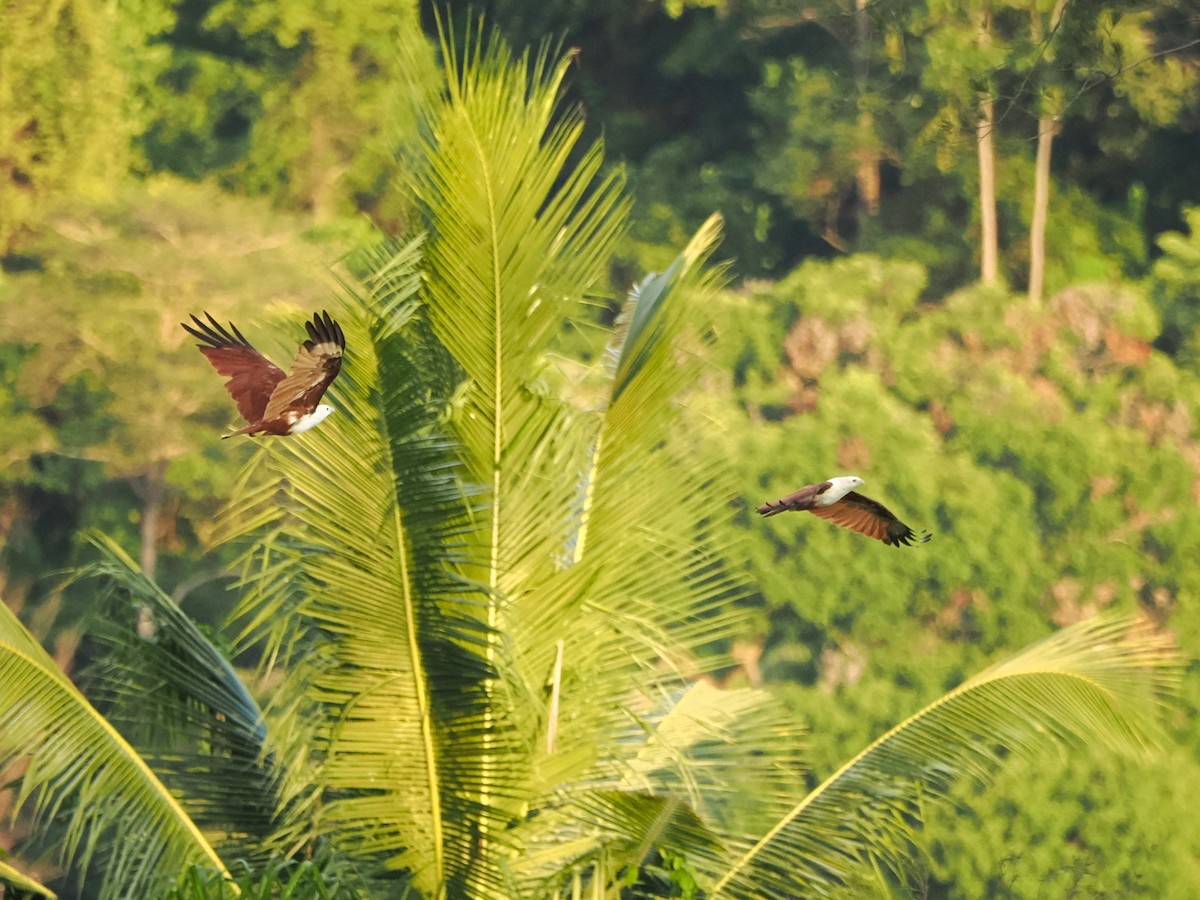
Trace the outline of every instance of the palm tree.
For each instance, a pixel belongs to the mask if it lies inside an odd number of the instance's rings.
[[[765,691],[718,689],[703,677],[724,662],[714,651],[741,626],[719,525],[728,503],[723,470],[677,397],[697,373],[698,322],[721,271],[708,265],[720,220],[706,223],[667,271],[646,277],[631,293],[601,357],[587,370],[556,358],[556,339],[601,291],[627,211],[619,173],[603,174],[600,145],[580,149],[581,119],[557,102],[569,58],[512,55],[500,41],[473,36],[460,60],[444,42],[448,82],[426,109],[426,140],[406,177],[425,236],[368,250],[349,260],[336,310],[351,349],[332,396],[340,415],[300,439],[265,442],[230,508],[226,536],[248,542],[239,580],[239,646],[259,648],[270,699],[262,709],[221,652],[115,547],[101,540],[105,657],[94,679],[101,717],[6,610],[0,609],[0,763],[27,760],[18,806],[30,811],[72,871],[101,868],[104,897],[148,895],[174,880],[178,896],[207,897],[309,879],[331,895],[453,897],[616,897],[624,887],[651,897],[656,878],[695,879],[712,897],[831,893],[881,863],[902,866],[913,816],[960,778],[987,778],[1006,753],[1074,739],[1144,746],[1154,699],[1171,688],[1175,657],[1162,638],[1127,621],[1070,629],[973,679],[888,733],[812,793],[803,789],[803,730]]]

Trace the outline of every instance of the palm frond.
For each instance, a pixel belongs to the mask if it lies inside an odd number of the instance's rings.
[[[629,739],[640,733],[636,752],[614,761],[621,789],[642,789],[658,795],[683,798],[720,833],[733,835],[754,823],[771,824],[804,794],[805,730],[790,711],[767,691],[752,688],[720,689],[705,681],[697,681],[664,697],[649,713],[637,715],[629,731]],[[754,803],[745,802],[752,794]]]
[[[1050,744],[1098,743],[1136,752],[1153,745],[1156,713],[1181,676],[1178,657],[1169,639],[1142,619],[1093,619],[1063,630],[979,674],[883,735],[808,795],[719,876],[708,896],[759,897],[764,893],[827,896],[859,867],[873,859],[898,869],[911,850],[910,831],[924,801],[941,799],[959,779],[986,780],[1012,754],[1029,755]]]
[[[0,858],[0,885],[31,895],[37,895],[48,898],[48,900],[56,900],[57,895],[39,882],[21,872]]]
[[[766,827],[791,808],[804,793],[803,732],[788,709],[764,691],[754,689],[722,690],[703,680],[650,699],[650,709],[626,708],[630,721],[615,739],[618,751],[595,761],[588,775],[560,788],[554,801],[518,827],[524,852],[510,866],[516,893],[524,897],[543,893],[573,867],[607,864],[638,865],[646,855],[649,845],[685,856],[699,873],[714,873],[732,849],[746,849],[751,826]],[[645,824],[651,820],[671,824],[670,830],[652,829]],[[635,814],[644,818],[643,824],[633,828]]]
[[[557,110],[567,59],[552,62],[548,54],[514,58],[500,41],[473,34],[461,60],[444,41],[450,81],[425,114],[426,147],[409,182],[427,233],[423,247],[381,247],[350,260],[339,313],[348,334],[347,362],[329,394],[340,412],[335,426],[271,445],[261,462],[274,476],[238,514],[264,535],[244,567],[246,635],[262,638],[316,713],[314,772],[327,800],[321,826],[352,846],[410,870],[422,891],[506,896],[502,861],[518,854],[526,811],[555,805],[559,789],[576,798],[594,773],[597,727],[627,725],[642,694],[680,683],[699,647],[731,632],[730,581],[718,567],[707,514],[723,493],[720,471],[680,468],[699,436],[678,440],[676,393],[696,371],[684,348],[691,312],[719,277],[704,266],[719,229],[708,223],[671,271],[645,282],[615,349],[617,388],[603,410],[585,412],[549,395],[543,383],[549,342],[600,285],[626,210],[618,175],[601,177],[599,146],[573,158],[582,128],[577,114]],[[671,521],[661,513],[680,499],[696,507]],[[294,734],[298,712],[279,720]],[[599,753],[624,752],[610,742]],[[563,741],[542,739],[558,728]]]
[[[474,788],[476,834],[468,853],[481,880],[502,892],[501,872],[493,867],[490,842],[504,843],[505,824],[519,816],[531,773],[527,752],[512,755],[500,770],[502,731],[527,726],[536,712],[537,678],[510,677],[526,650],[517,642],[502,637],[514,601],[534,595],[557,571],[570,523],[578,468],[585,446],[568,405],[547,395],[539,380],[547,348],[568,318],[582,311],[583,298],[601,288],[628,209],[619,169],[602,176],[599,143],[575,156],[584,125],[578,111],[560,109],[560,92],[570,57],[552,58],[548,48],[516,58],[497,34],[485,39],[481,26],[468,35],[461,57],[442,31],[442,50],[448,74],[445,91],[425,114],[426,145],[408,182],[430,236],[425,259],[423,298],[432,332],[461,367],[466,377],[451,418],[466,480],[481,487],[459,571],[485,588],[482,622],[489,632],[486,659],[503,677],[487,680],[488,710],[475,725],[482,741],[477,771],[466,776]]]
[[[224,871],[221,859],[180,804],[136,752],[67,679],[6,606],[0,603],[0,769],[19,760],[27,761],[15,807],[30,812],[38,829],[62,829],[56,852],[82,879],[96,855],[104,856],[101,897],[148,896],[188,864],[199,863]]]
[[[484,39],[481,24],[459,57],[443,33],[442,49],[448,68],[445,96],[427,115],[427,150],[410,183],[431,234],[426,263],[427,287],[424,293],[432,329],[468,376],[462,408],[454,418],[469,478],[487,489],[477,514],[472,560],[497,605],[530,586],[530,575],[551,573],[569,515],[576,449],[563,444],[570,431],[566,408],[540,391],[537,382],[548,344],[569,317],[580,313],[583,296],[600,289],[615,242],[624,227],[628,207],[619,170],[602,177],[600,144],[587,149],[572,163],[584,124],[577,110],[560,110],[560,91],[571,58],[552,60],[547,48],[516,58],[498,36]]]
[[[628,474],[620,468],[654,457],[654,449],[670,437],[679,415],[672,405],[677,404],[679,392],[695,378],[697,361],[684,362],[679,341],[690,314],[701,308],[719,283],[721,271],[702,268],[719,241],[721,221],[715,214],[702,225],[683,252],[664,273],[651,273],[631,290],[607,353],[610,376],[609,398],[603,407],[592,444],[583,485],[583,500],[572,550],[576,563],[583,558],[595,513],[594,502],[618,478]],[[612,501],[621,501],[620,493],[612,490]]]
[[[302,441],[271,444],[263,464],[274,477],[260,496],[273,507],[274,520],[251,510],[238,511],[253,528],[269,527],[269,539],[249,555],[239,612],[304,689],[306,702],[294,705],[279,728],[297,730],[296,717],[314,717],[312,769],[325,799],[320,826],[345,846],[412,871],[418,887],[433,897],[465,872],[481,813],[473,797],[489,701],[485,683],[495,675],[487,655],[490,638],[481,589],[458,573],[469,530],[473,490],[461,480],[453,446],[440,434],[462,375],[416,315],[418,245],[411,244],[360,258],[360,282],[347,275],[338,316],[347,334],[348,356],[330,397],[339,411],[336,427],[307,432]],[[495,728],[485,737],[491,747],[505,749]]]
[[[403,900],[419,896],[407,882],[395,876],[373,883],[362,876],[353,858],[330,852],[327,846],[321,846],[307,859],[275,857],[262,864],[253,866],[240,859],[231,867],[232,878],[202,866],[194,866],[179,875],[172,890],[162,895],[164,900],[229,900],[236,897],[288,900],[292,898],[310,898],[324,900],[361,900],[368,897],[385,896]]]
[[[701,640],[717,639],[721,626],[706,615],[714,601],[726,601],[733,586],[721,578],[710,579],[705,552],[720,555],[707,530],[712,509],[721,509],[729,488],[723,465],[703,452],[704,436],[682,425],[681,390],[696,379],[699,363],[682,343],[688,325],[699,332],[696,321],[721,280],[721,270],[704,267],[720,236],[720,218],[714,215],[700,229],[666,273],[648,275],[631,294],[622,317],[628,326],[614,338],[610,399],[601,414],[591,446],[574,550],[577,563],[598,566],[599,581],[589,591],[588,604],[604,609],[608,615],[625,606],[635,618],[657,618],[676,631],[672,637],[693,648],[698,642],[686,632],[687,624],[701,622]],[[663,614],[646,616],[648,597]],[[621,542],[619,551],[605,543]]]
[[[733,633],[740,625],[736,584],[716,562],[726,549],[714,540],[708,515],[722,508],[729,489],[722,464],[703,452],[703,435],[686,424],[679,391],[697,375],[696,348],[688,349],[689,330],[697,331],[697,312],[718,282],[721,274],[704,266],[719,233],[719,219],[709,220],[666,274],[650,276],[633,292],[610,353],[608,398],[601,409],[578,414],[576,428],[587,439],[586,453],[573,470],[572,516],[558,536],[563,550],[554,572],[513,598],[506,612],[506,630],[521,652],[515,662],[531,696],[552,669],[558,641],[562,641],[565,666],[555,689],[558,705],[555,723],[549,722],[549,704],[542,700],[542,728],[561,730],[563,746],[593,739],[584,735],[617,733],[628,720],[627,704],[641,691],[655,691],[657,681],[679,687],[681,677],[694,675],[699,651]],[[541,770],[563,780],[583,775],[567,758],[539,760]]]
[[[549,821],[539,826],[539,834],[524,847],[512,870],[512,896],[557,896],[567,872],[586,871],[597,896],[616,896],[614,879],[628,868],[637,869],[665,850],[711,869],[717,866],[726,853],[721,838],[684,800],[639,791],[595,790],[582,794],[570,805],[543,812]]]
[[[724,856],[724,847],[718,835],[682,800],[633,791],[597,791],[582,797],[575,809],[585,827],[594,828],[601,822],[605,830],[600,840],[607,857],[621,865],[638,867],[659,848],[666,848],[693,861],[705,860],[710,867]]]
[[[91,541],[102,553],[100,561],[84,570],[80,575],[98,579],[102,587],[91,631],[106,651],[89,669],[91,694],[102,703],[108,719],[115,723],[186,806],[192,819],[209,832],[224,832],[229,840],[248,838],[255,847],[271,832],[279,802],[278,762],[268,748],[265,722],[260,708],[222,652],[110,538],[94,534]]]
[[[623,228],[628,202],[620,196],[621,175],[600,176],[601,152],[598,144],[586,151],[575,166],[568,165],[582,132],[582,117],[576,110],[560,110],[560,90],[571,57],[564,55],[552,63],[547,48],[516,59],[500,37],[469,36],[461,61],[443,31],[442,51],[448,68],[444,97],[426,116],[427,142],[423,160],[411,177],[411,187],[432,232],[427,255],[429,313],[435,332],[464,368],[472,384],[472,402],[488,431],[503,427],[509,404],[519,404],[540,356],[567,316],[575,313],[580,296],[602,284],[615,239]],[[491,441],[484,441],[485,464],[492,469]]]
[[[722,220],[719,214],[713,214],[703,223],[680,255],[664,273],[650,273],[632,291],[623,313],[624,331],[611,349],[614,360],[611,403],[616,404],[625,390],[639,380],[642,385],[658,386],[670,372],[663,349],[673,349],[673,342],[686,318],[687,305],[670,302],[671,294],[689,292],[708,294],[721,280],[722,268],[703,270],[702,265],[711,256],[720,238]],[[660,402],[673,396],[672,392],[654,389],[641,398],[641,405],[656,399]]]

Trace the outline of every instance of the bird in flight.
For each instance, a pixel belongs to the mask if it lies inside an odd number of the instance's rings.
[[[931,536],[927,533],[916,533],[879,502],[857,493],[854,489],[864,484],[859,476],[839,476],[817,484],[808,485],[783,498],[758,506],[757,511],[766,518],[788,510],[807,511],[841,526],[893,546],[928,542]]]
[[[196,345],[221,376],[227,377],[226,387],[248,425],[221,437],[266,434],[284,436],[303,432],[317,425],[333,412],[333,407],[319,402],[328,387],[339,373],[345,348],[345,338],[340,326],[324,311],[304,324],[309,338],[300,345],[291,373],[287,375],[253,347],[231,322],[228,331],[206,312],[207,324],[192,314],[193,326],[181,322],[184,329],[203,343]]]

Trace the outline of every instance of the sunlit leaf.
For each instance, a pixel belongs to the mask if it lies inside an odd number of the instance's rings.
[[[886,733],[810,793],[757,842],[722,872],[709,896],[758,897],[764,892],[816,896],[829,894],[857,868],[875,859],[899,870],[911,851],[910,834],[924,803],[945,797],[952,785],[965,778],[986,781],[1010,755],[1029,755],[1054,744],[1069,746],[1085,742],[1141,753],[1153,744],[1160,701],[1174,689],[1181,673],[1171,640],[1142,619],[1095,619],[1064,629],[974,677]]]
[[[99,881],[101,897],[152,895],[155,887],[190,863],[203,863],[223,870],[223,863],[182,806],[135,751],[68,680],[4,604],[0,602],[0,768],[23,760],[26,765],[15,807],[28,811],[37,823],[55,823],[62,829],[56,852],[82,879],[96,856],[104,857],[103,878]]]

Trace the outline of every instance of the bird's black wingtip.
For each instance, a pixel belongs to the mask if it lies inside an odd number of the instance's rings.
[[[314,313],[312,321],[304,323],[311,343],[331,342],[345,350],[345,338],[340,326],[324,308],[318,313]],[[309,342],[305,342],[307,347]]]
[[[894,547],[907,546],[926,543],[931,540],[932,534],[924,531],[920,532],[914,532],[909,528],[905,533],[891,537],[891,539],[885,538],[884,542]]]
[[[211,348],[219,348],[240,344],[249,348],[249,343],[232,323],[228,324],[232,334],[213,317],[211,313],[203,311],[204,316],[208,321],[204,322],[194,314],[189,315],[195,327],[184,323],[179,323],[187,332],[200,340],[206,345]]]
[[[182,328],[195,338],[207,344],[212,344],[214,338],[210,333],[210,329],[194,314],[190,314],[190,318],[194,324],[190,325],[184,321],[180,323]]]

